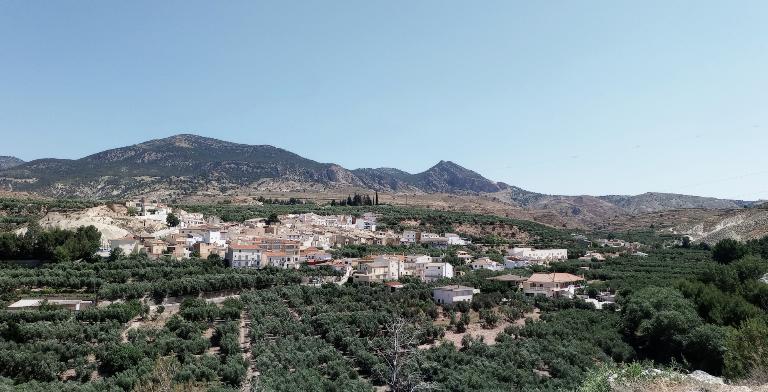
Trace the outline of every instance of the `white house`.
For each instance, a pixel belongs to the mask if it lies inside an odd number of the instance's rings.
[[[415,231],[405,230],[407,231],[403,231],[403,233],[401,237],[401,242],[405,244],[413,244],[417,242],[417,234]]]
[[[567,273],[534,273],[522,285],[524,294],[528,296],[542,295],[548,297],[562,297],[573,298],[580,282],[585,281],[581,277]]]
[[[449,263],[427,263],[422,266],[420,273],[420,277],[422,281],[428,282],[446,278],[454,278],[454,273],[453,266]]]
[[[478,293],[480,291],[471,287],[456,285],[451,285],[449,286],[438,287],[433,289],[433,299],[439,304],[449,305],[458,302],[471,302],[474,294]]]
[[[409,256],[405,256],[405,262],[408,263],[428,263],[432,262],[432,257],[425,255],[407,255]]]
[[[224,245],[226,242],[222,237],[221,233],[221,229],[217,228],[209,228],[203,232],[202,241],[208,244],[214,244],[220,246]]]
[[[507,269],[522,268],[530,266],[531,262],[532,261],[526,260],[522,260],[512,257],[507,257],[505,258],[504,267]]]
[[[129,235],[122,238],[118,239],[109,240],[110,249],[113,250],[118,248],[122,249],[122,252],[127,255],[127,254],[138,253],[142,248],[139,240],[132,236]]]
[[[397,280],[400,275],[400,261],[396,258],[383,256],[375,259],[373,262],[360,264],[358,273],[354,274],[353,279],[356,282],[381,282],[389,280]]]
[[[531,248],[518,248],[516,247],[508,250],[508,255],[520,259],[541,262],[546,262],[566,260],[568,259],[567,249],[549,249],[535,250]]]
[[[233,268],[262,268],[262,252],[258,245],[242,245],[234,244],[229,246],[225,258]]]
[[[505,268],[501,264],[490,259],[486,257],[484,257],[476,260],[469,264],[470,268],[473,270],[478,270],[482,269],[494,271],[500,271]]]
[[[179,227],[183,229],[192,226],[200,226],[205,224],[204,214],[200,213],[189,213],[182,210],[179,210],[177,215],[180,220]]]
[[[422,237],[420,242],[429,246],[433,248],[442,249],[447,249],[449,245],[449,240],[445,237],[437,237],[429,236],[427,237]]]
[[[168,216],[173,210],[169,207],[156,201],[148,201],[144,198],[137,201],[130,201],[126,203],[127,207],[136,209],[139,218],[142,219],[153,220],[165,222]]]
[[[454,233],[445,233],[444,237],[447,239],[448,246],[449,245],[463,246],[467,244],[467,241],[459,237],[459,235]]]
[[[298,269],[300,266],[299,256],[281,251],[270,251],[262,253],[263,264],[282,269]]]
[[[593,252],[588,252],[583,256],[578,258],[578,260],[585,261],[590,261],[594,259],[598,261],[605,261],[605,255],[604,257],[601,253]]]
[[[370,231],[376,231],[376,223],[377,222],[366,219],[356,219],[355,226],[358,229]]]

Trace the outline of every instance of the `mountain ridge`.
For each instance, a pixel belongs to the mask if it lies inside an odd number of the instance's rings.
[[[26,162],[14,156],[0,156],[0,170],[2,170],[14,167],[24,163]]]
[[[503,203],[528,209],[556,211],[559,215],[596,220],[617,214],[635,214],[683,208],[740,208],[752,206],[753,202],[654,192],[637,195],[576,196],[548,195],[530,191],[501,182],[494,182],[475,172],[449,160],[443,160],[422,172],[412,174],[396,168],[370,168],[348,169],[333,163],[322,163],[271,145],[249,145],[189,134],[181,134],[103,151],[78,159],[47,158],[24,162],[0,169],[0,190],[36,192],[44,196],[98,198],[129,197],[164,189],[172,189],[182,194],[219,192],[224,193],[237,189],[274,190],[309,189],[318,191],[345,188],[357,188],[383,192],[415,192],[490,196]]]

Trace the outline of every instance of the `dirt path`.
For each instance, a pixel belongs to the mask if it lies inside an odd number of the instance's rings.
[[[251,390],[253,378],[257,375],[254,368],[252,355],[250,347],[250,316],[248,312],[244,310],[241,314],[240,321],[240,347],[244,357],[248,365],[245,377],[241,389],[242,392],[250,392]]]

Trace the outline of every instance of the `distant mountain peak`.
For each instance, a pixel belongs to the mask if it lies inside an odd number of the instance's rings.
[[[458,168],[466,170],[465,168],[449,160],[441,160],[431,168]]]
[[[499,185],[477,173],[451,161],[442,160],[426,171],[415,175],[419,178],[420,187],[431,189],[434,192],[450,193],[461,192],[473,192],[477,193],[484,192],[488,193],[502,190]]]

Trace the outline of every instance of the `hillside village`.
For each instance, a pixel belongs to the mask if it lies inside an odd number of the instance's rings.
[[[386,283],[394,288],[400,287],[398,280],[410,278],[431,282],[452,278],[466,270],[504,271],[538,266],[545,268],[552,262],[561,262],[569,259],[568,249],[538,249],[522,246],[508,247],[500,260],[475,255],[466,248],[472,241],[455,233],[435,233],[418,230],[377,230],[378,215],[369,212],[359,215],[319,215],[315,213],[290,214],[250,219],[240,222],[226,222],[217,217],[177,210],[161,202],[144,197],[126,202],[124,214],[130,217],[133,229],[141,231],[113,238],[118,231],[108,229],[99,255],[105,258],[140,254],[157,261],[195,258],[224,260],[233,269],[298,269],[304,266],[312,269],[327,268],[341,275],[341,283],[348,280],[359,283]],[[585,280],[577,275],[536,273],[526,278],[507,274],[506,282],[513,282],[527,295],[574,298]],[[590,251],[577,259],[587,261],[601,261],[624,254],[646,256],[638,250],[644,245],[615,239],[598,239],[594,244],[608,251],[602,252]],[[377,245],[387,247],[410,246],[409,251],[401,254],[373,254],[362,257],[334,257],[335,250],[351,245]],[[614,301],[611,293],[602,293],[597,300],[580,295],[599,308]],[[590,242],[584,235],[577,235],[575,239]],[[419,253],[417,249],[430,250],[430,255]],[[447,262],[443,259],[450,254],[454,262]],[[53,223],[49,217],[42,219],[52,225],[63,223]],[[442,256],[434,256],[436,250],[441,251]]]
[[[766,49],[768,2],[548,2],[342,1],[113,2],[76,0],[63,2],[0,1],[0,29],[3,39],[0,152],[0,392],[768,392],[768,159]]]

